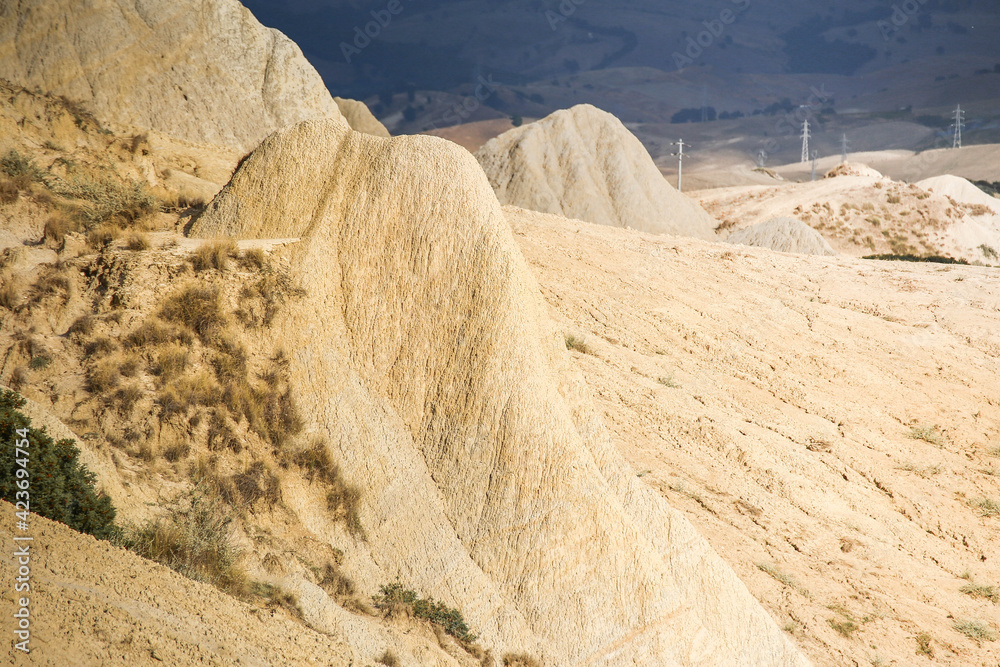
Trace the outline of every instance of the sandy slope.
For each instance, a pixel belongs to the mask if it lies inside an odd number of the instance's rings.
[[[639,478],[683,510],[817,665],[932,664],[915,650],[918,633],[930,633],[936,664],[994,666],[1000,658],[1000,644],[973,642],[951,628],[956,619],[976,618],[997,625],[998,605],[959,593],[964,572],[979,584],[1000,584],[1000,517],[982,518],[969,502],[984,496],[1000,501],[1000,401],[995,382],[1000,370],[1000,276],[996,270],[783,255],[759,249],[724,247],[691,240],[658,238],[506,208],[516,236],[551,307],[566,332],[585,337],[594,354],[574,354],[617,442]],[[942,445],[907,437],[913,426],[940,428]],[[845,623],[849,616],[859,628],[850,639],[837,634],[830,623]],[[757,568],[761,564],[793,577],[786,586]]]

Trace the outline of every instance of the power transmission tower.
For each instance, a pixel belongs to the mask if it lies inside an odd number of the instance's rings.
[[[964,116],[965,112],[961,108],[959,104],[954,112],[953,127],[954,131],[953,138],[953,148],[957,149],[962,147],[962,130],[964,126]]]
[[[679,192],[682,191],[682,169],[684,153],[684,147],[688,146],[690,149],[690,145],[684,143],[683,139],[679,139],[678,142],[672,142],[672,145],[678,146],[678,151],[671,155],[678,157],[678,177],[677,188]]]
[[[756,163],[759,168],[765,168],[768,156],[767,152],[763,149],[760,149],[756,155]]]
[[[848,153],[848,141],[845,133],[843,133],[841,142],[842,154],[842,163],[847,163]]]
[[[810,132],[808,118],[803,121],[803,126],[801,138],[802,138],[802,143],[801,162],[806,162],[810,160],[809,144]]]

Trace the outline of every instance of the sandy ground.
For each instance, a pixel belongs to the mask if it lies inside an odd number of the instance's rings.
[[[731,248],[685,239],[652,236],[509,210],[516,235],[555,316],[570,334],[584,337],[593,354],[574,353],[596,400],[636,474],[681,508],[817,665],[998,665],[1000,642],[975,642],[952,627],[958,620],[977,619],[998,629],[999,605],[959,592],[966,583],[1000,585],[1000,517],[983,516],[974,504],[986,497],[1000,502],[1000,298],[1000,270],[797,256],[741,247]],[[928,632],[933,660],[917,651],[919,634]],[[908,436],[924,428],[932,442]]]

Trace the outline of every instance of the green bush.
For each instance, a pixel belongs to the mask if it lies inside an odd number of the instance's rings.
[[[405,589],[399,582],[381,586],[380,594],[372,597],[375,608],[386,611],[400,605],[408,607],[416,617],[425,619],[442,627],[444,631],[464,643],[473,643],[479,635],[472,633],[466,624],[460,611],[430,598],[422,598],[414,591]]]
[[[4,390],[0,395],[0,497],[13,503],[17,500],[18,483],[17,470],[21,468],[16,459],[24,459],[16,451],[15,443],[23,438],[20,433],[27,432],[28,446],[21,450],[28,453],[27,464],[31,512],[65,524],[77,531],[87,533],[102,539],[111,538],[117,530],[114,524],[116,512],[109,498],[95,489],[96,476],[78,461],[79,451],[71,439],[55,441],[43,430],[32,428],[30,419],[19,411],[26,401],[15,392]]]

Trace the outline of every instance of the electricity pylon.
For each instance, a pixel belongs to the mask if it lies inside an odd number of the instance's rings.
[[[678,157],[678,179],[677,188],[679,192],[682,190],[682,169],[685,143],[684,143],[683,139],[679,139],[678,142],[672,142],[672,145],[678,146],[678,151],[671,154]]]
[[[802,143],[801,162],[805,162],[809,161],[810,157],[809,144],[810,132],[808,118],[803,121],[802,138]]]
[[[965,112],[961,108],[959,104],[954,112],[953,127],[953,148],[957,149],[962,147],[962,130],[964,126],[964,116]]]

